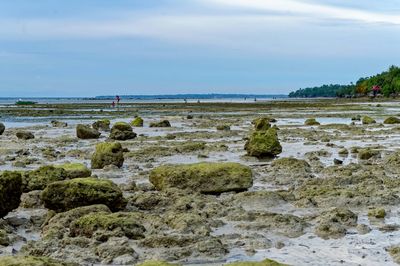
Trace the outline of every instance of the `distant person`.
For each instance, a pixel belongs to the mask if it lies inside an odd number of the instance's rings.
[[[112,104],[112,108],[115,108],[115,101],[113,101]]]
[[[120,102],[120,96],[117,95],[116,97],[117,103],[118,105]]]

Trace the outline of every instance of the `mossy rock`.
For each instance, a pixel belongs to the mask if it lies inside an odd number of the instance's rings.
[[[18,139],[23,140],[27,140],[34,139],[35,137],[33,133],[26,131],[20,131],[16,132],[16,135]]]
[[[0,257],[0,266],[78,266],[78,264],[72,263],[63,262],[46,257],[23,256],[2,256],[4,257]]]
[[[66,211],[78,207],[99,204],[103,204],[109,207],[113,211],[124,209],[126,202],[123,197],[122,192],[116,184],[108,180],[101,180],[94,178],[78,178],[74,179],[56,182],[49,184],[43,192],[42,191],[41,197],[46,208],[59,212]]]
[[[94,169],[101,169],[109,165],[114,165],[121,168],[124,162],[123,150],[121,144],[117,142],[106,142],[104,143],[100,143],[96,145],[96,150],[92,157],[91,162],[91,168]]]
[[[388,251],[390,255],[397,264],[400,264],[400,246],[392,246],[388,248]]]
[[[140,117],[139,116],[137,117],[129,124],[133,127],[143,127],[144,123],[144,120]]]
[[[249,139],[245,145],[245,149],[249,156],[253,156],[258,158],[269,157],[274,157],[282,152],[282,147],[280,144],[278,137],[277,130],[273,128],[271,128],[266,131],[257,131],[252,133]]]
[[[97,130],[108,131],[110,130],[110,124],[111,124],[110,120],[106,119],[102,119],[97,121],[92,124],[92,127]]]
[[[379,155],[380,154],[379,151],[374,150],[370,149],[366,148],[368,149],[362,149],[358,151],[358,158],[361,160],[367,160],[373,157],[375,157]]]
[[[373,208],[368,211],[368,216],[371,217],[379,219],[381,219],[385,218],[386,214],[386,213],[385,209],[381,208]]]
[[[150,127],[171,127],[171,125],[169,121],[167,120],[161,120],[163,121],[155,122],[150,123]]]
[[[229,131],[231,129],[229,125],[218,125],[216,128],[217,130],[222,131]]]
[[[22,193],[22,181],[21,174],[16,172],[4,171],[6,172],[0,173],[0,219],[8,214],[7,213],[19,207],[20,202],[20,198]]]
[[[6,129],[4,124],[2,123],[0,123],[0,135],[2,135],[4,133],[5,129]]]
[[[254,124],[254,129],[257,131],[264,131],[268,130],[271,126],[270,121],[271,123],[271,119],[268,117],[259,117],[261,118],[254,119],[252,122],[253,126]]]
[[[194,164],[166,165],[158,167],[151,171],[150,176],[150,182],[159,190],[164,190],[170,188],[186,189],[207,194],[217,194],[230,191],[244,191],[251,187],[253,182],[252,177],[252,172],[249,167],[236,163],[198,163]]]
[[[76,134],[78,138],[83,139],[97,139],[100,137],[101,133],[97,130],[87,125],[79,124],[78,124],[76,128]]]
[[[389,117],[385,119],[383,123],[386,124],[398,124],[400,123],[400,119],[396,117]]]
[[[68,123],[61,121],[56,120],[52,120],[51,123],[52,127],[61,128],[63,128],[68,127]]]
[[[287,264],[283,264],[273,260],[269,259],[266,259],[260,262],[237,262],[226,264],[224,265],[227,266],[288,266]]]
[[[144,238],[145,228],[141,224],[137,223],[140,218],[136,213],[115,213],[99,212],[97,213],[91,213],[84,216],[78,219],[71,224],[70,228],[72,236],[84,236],[90,238],[98,231],[107,231],[114,232],[118,236],[125,236],[131,239],[140,239]]]
[[[68,175],[67,171],[62,168],[58,168],[54,166],[50,165],[48,166],[42,166],[37,169],[23,174],[23,192],[27,192],[35,190],[42,190],[49,184],[56,181],[61,181],[67,179]]]
[[[0,245],[3,246],[9,246],[10,244],[10,238],[9,240],[8,234],[6,230],[0,229]]]
[[[310,118],[306,120],[304,124],[304,125],[309,126],[316,126],[321,124],[314,118]]]
[[[142,263],[137,265],[138,266],[179,266],[182,264],[173,264],[163,261],[153,260],[151,261],[146,261]]]
[[[93,172],[84,165],[85,164],[79,163],[65,163],[67,164],[57,165],[54,167],[59,168],[60,168],[65,170],[66,174],[69,179],[86,177],[90,177],[92,173]]]
[[[376,122],[377,121],[372,118],[368,116],[364,116],[362,119],[362,124],[368,125],[369,124],[375,124]]]
[[[122,140],[120,141],[128,140],[136,138],[137,134],[133,132],[132,128],[128,123],[122,122],[118,122],[114,124],[111,130],[111,134],[110,134],[109,138],[115,140]]]
[[[335,239],[343,237],[346,233],[348,227],[353,227],[357,226],[358,216],[350,210],[346,208],[333,208],[333,209],[326,211],[318,218],[319,222],[315,229],[315,234],[324,239],[328,239],[331,238]]]

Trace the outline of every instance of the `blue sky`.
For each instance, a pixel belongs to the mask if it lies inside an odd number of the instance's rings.
[[[226,93],[287,93],[300,87],[320,85],[324,83],[348,83],[359,78],[380,72],[392,64],[400,65],[400,0],[278,0],[156,0],[152,1],[136,0],[15,0],[0,2],[0,97],[17,96],[88,96],[122,94]]]

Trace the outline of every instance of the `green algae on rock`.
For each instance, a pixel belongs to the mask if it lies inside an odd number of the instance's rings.
[[[6,216],[8,212],[9,212],[19,207],[20,202],[20,198],[22,193],[22,179],[20,173],[14,172],[4,171],[6,172],[0,173],[0,218]]]
[[[97,139],[100,137],[101,133],[97,130],[87,125],[79,124],[76,127],[76,134],[79,139]]]
[[[139,117],[137,117],[132,121],[131,121],[130,125],[133,127],[143,127],[144,124],[144,120],[142,118],[138,116]]]
[[[383,123],[386,124],[398,124],[400,123],[400,119],[396,117],[389,117],[385,119]]]
[[[310,118],[308,119],[304,122],[304,125],[309,126],[316,126],[321,124],[314,118]]]
[[[27,140],[34,139],[35,137],[33,133],[26,131],[20,131],[16,132],[16,135],[18,139],[23,140]]]
[[[288,266],[287,264],[283,264],[273,260],[269,259],[266,259],[260,262],[235,262],[227,264],[224,265],[226,266]]]
[[[229,131],[231,129],[229,125],[223,124],[221,125],[217,125],[216,129],[220,131]]]
[[[124,161],[123,150],[121,144],[117,142],[106,142],[104,143],[100,143],[96,145],[96,150],[92,157],[91,162],[91,168],[94,169],[101,169],[109,165],[114,165],[118,167],[122,167]]]
[[[368,149],[360,149],[358,152],[358,158],[361,160],[367,160],[373,157],[380,155],[379,151],[370,149],[366,148]]]
[[[56,181],[60,181],[65,180],[68,176],[67,171],[62,168],[58,168],[49,164],[48,166],[42,166],[35,170],[28,172],[23,173],[22,177],[23,183],[23,188],[24,192],[27,192],[35,190],[42,190],[49,184]]]
[[[24,256],[2,256],[4,257],[0,257],[0,266],[78,266],[78,264],[73,263],[69,263],[56,260],[46,257]]]
[[[94,178],[77,178],[69,180],[55,182],[48,185],[41,195],[43,201],[46,208],[59,212],[66,211],[78,207],[96,204],[103,204],[109,207],[113,211],[117,211],[123,209],[127,203],[123,197],[122,192],[116,184],[108,180],[101,180]]]
[[[392,246],[387,249],[390,255],[397,264],[400,264],[400,246]]]
[[[246,190],[252,186],[252,172],[249,167],[236,163],[198,163],[194,164],[166,165],[158,167],[151,171],[150,176],[150,182],[159,190],[164,190],[170,188],[188,189],[194,191],[205,193],[216,194],[231,191],[242,191]]]
[[[253,120],[252,123],[254,125],[254,129],[257,131],[264,131],[268,130],[271,126],[270,121],[271,123],[271,118],[267,117],[261,117]]]
[[[346,233],[348,227],[353,227],[357,226],[357,220],[358,218],[356,214],[346,208],[334,208],[327,211],[322,214],[319,218],[319,222],[315,229],[315,234],[324,239],[328,239],[331,238],[335,239],[343,237]]]
[[[104,231],[111,232],[105,235],[110,235],[112,231],[115,236],[125,236],[131,239],[140,239],[144,238],[145,228],[141,224],[137,223],[140,218],[136,213],[116,213],[99,212],[88,214],[78,219],[71,224],[70,228],[72,236],[80,236],[91,237],[98,231]]]
[[[368,211],[368,216],[371,217],[379,219],[381,219],[385,218],[386,214],[386,213],[385,209],[381,208],[373,208]]]
[[[245,149],[248,155],[259,158],[268,157],[274,157],[282,152],[282,147],[279,141],[278,137],[277,130],[273,128],[271,128],[266,131],[257,131],[253,132],[248,140],[245,145]]]
[[[364,116],[362,119],[362,124],[368,125],[369,124],[375,124],[376,122],[374,119],[368,116]]]
[[[131,125],[127,124],[129,123],[121,122],[116,122],[111,129],[111,133],[109,137],[109,138],[115,140],[120,140],[125,141],[123,140],[128,140],[136,138],[137,134],[133,132]]]
[[[106,119],[102,119],[102,120],[95,121],[92,125],[93,128],[97,130],[108,131],[110,130],[110,124],[111,124],[110,120]]]
[[[67,177],[67,178],[71,179],[75,178],[90,177],[92,173],[93,172],[84,165],[85,164],[79,163],[65,163],[67,164],[58,165],[54,166],[57,168],[61,168],[65,170]]]
[[[161,127],[171,127],[171,125],[169,121],[167,120],[161,120],[163,121],[155,122],[150,123],[150,127],[156,127],[154,128]]]

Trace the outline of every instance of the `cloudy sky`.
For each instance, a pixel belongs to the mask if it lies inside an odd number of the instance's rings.
[[[375,74],[394,64],[400,65],[400,0],[206,0],[34,0],[0,1],[0,96],[86,96],[124,94],[226,93],[286,93],[301,87],[319,85],[325,83],[348,83],[364,76]]]

